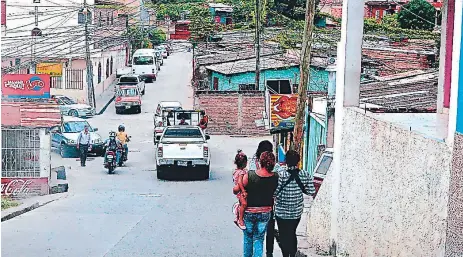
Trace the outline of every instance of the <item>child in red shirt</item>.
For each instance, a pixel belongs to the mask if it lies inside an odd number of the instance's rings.
[[[234,223],[242,230],[246,229],[243,218],[245,210],[247,206],[247,202],[246,197],[247,197],[247,193],[244,188],[243,181],[243,177],[247,172],[246,168],[247,164],[247,157],[241,150],[237,150],[239,151],[235,157],[235,162],[236,168],[233,174],[233,180],[235,184],[233,189],[239,201],[238,216]]]

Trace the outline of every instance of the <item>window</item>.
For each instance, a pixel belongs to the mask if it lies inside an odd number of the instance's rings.
[[[169,128],[165,131],[164,136],[164,138],[202,138],[202,135],[200,130],[196,128],[190,129],[170,128]]]
[[[216,77],[214,77],[213,80],[213,90],[218,90],[219,79]]]
[[[102,77],[102,70],[101,63],[98,63],[98,83],[101,83]]]
[[[108,78],[110,73],[109,70],[110,66],[109,68],[109,59],[107,59],[106,66],[106,78]]]
[[[328,171],[331,164],[333,158],[332,155],[327,154],[323,154],[319,161],[319,163],[314,173],[325,175],[327,174],[327,170]]]
[[[67,97],[61,97],[57,99],[58,101],[59,102],[65,105],[67,105],[78,104],[75,101]]]
[[[239,87],[239,91],[256,91],[257,89],[255,85],[256,84],[240,84]]]
[[[114,17],[112,12],[111,14],[111,25],[115,24],[114,23]]]
[[[380,10],[376,10],[375,13],[375,18],[378,19],[380,18]]]
[[[268,80],[267,82],[267,86],[269,89],[271,94],[292,94],[290,82],[289,80]]]
[[[113,74],[113,58],[111,55],[110,64],[110,74]]]
[[[154,58],[151,56],[137,56],[139,57],[134,57],[134,65],[153,65],[154,63]]]
[[[133,76],[124,76],[120,78],[119,82],[124,83],[138,83],[138,81],[137,77]]]
[[[101,25],[102,19],[102,14],[103,13],[99,12],[99,17],[98,26],[101,27],[102,23]]]
[[[77,133],[83,131],[86,125],[88,127],[90,132],[93,132],[93,130],[87,121],[76,121],[74,122],[68,122],[64,123],[63,128],[64,126],[64,132],[71,133]]]

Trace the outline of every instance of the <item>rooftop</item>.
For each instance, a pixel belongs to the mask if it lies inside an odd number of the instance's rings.
[[[244,73],[248,72],[255,71],[256,67],[256,59],[251,57],[250,59],[242,60],[231,62],[207,66],[206,69],[214,71],[227,75],[233,74]],[[276,69],[294,67],[299,66],[299,62],[297,60],[293,60],[286,58],[286,59],[276,56],[266,57],[261,58],[261,70]]]
[[[362,107],[374,112],[436,112],[438,71],[414,71],[393,75],[386,77],[378,78],[380,81],[361,84],[360,91],[360,102]]]

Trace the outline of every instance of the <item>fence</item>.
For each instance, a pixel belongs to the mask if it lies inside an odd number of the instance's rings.
[[[8,129],[2,128],[2,146],[1,150],[2,154],[2,178],[8,177],[12,178],[21,177],[40,177],[40,134],[39,136],[40,129]]]
[[[84,75],[84,70],[66,70],[65,73],[65,80],[66,78],[65,85],[65,89],[74,89],[83,90],[84,86],[84,80],[85,82]]]

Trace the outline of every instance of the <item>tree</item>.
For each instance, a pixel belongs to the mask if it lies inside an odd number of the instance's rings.
[[[398,21],[401,28],[409,29],[430,30],[434,29],[434,23],[436,10],[432,5],[424,0],[411,0],[409,3],[403,6],[398,14]]]
[[[158,45],[162,43],[166,40],[166,33],[160,29],[155,29],[149,32],[149,36],[150,42],[154,45]]]
[[[398,21],[398,15],[396,14],[392,14],[394,15],[386,15],[382,18],[381,23],[383,25],[393,27],[399,27],[400,25]]]
[[[191,40],[198,42],[199,41],[207,41],[210,36],[214,34],[215,25],[210,14],[209,9],[199,6],[194,6],[190,11],[189,18],[190,22],[189,27],[191,34]]]

